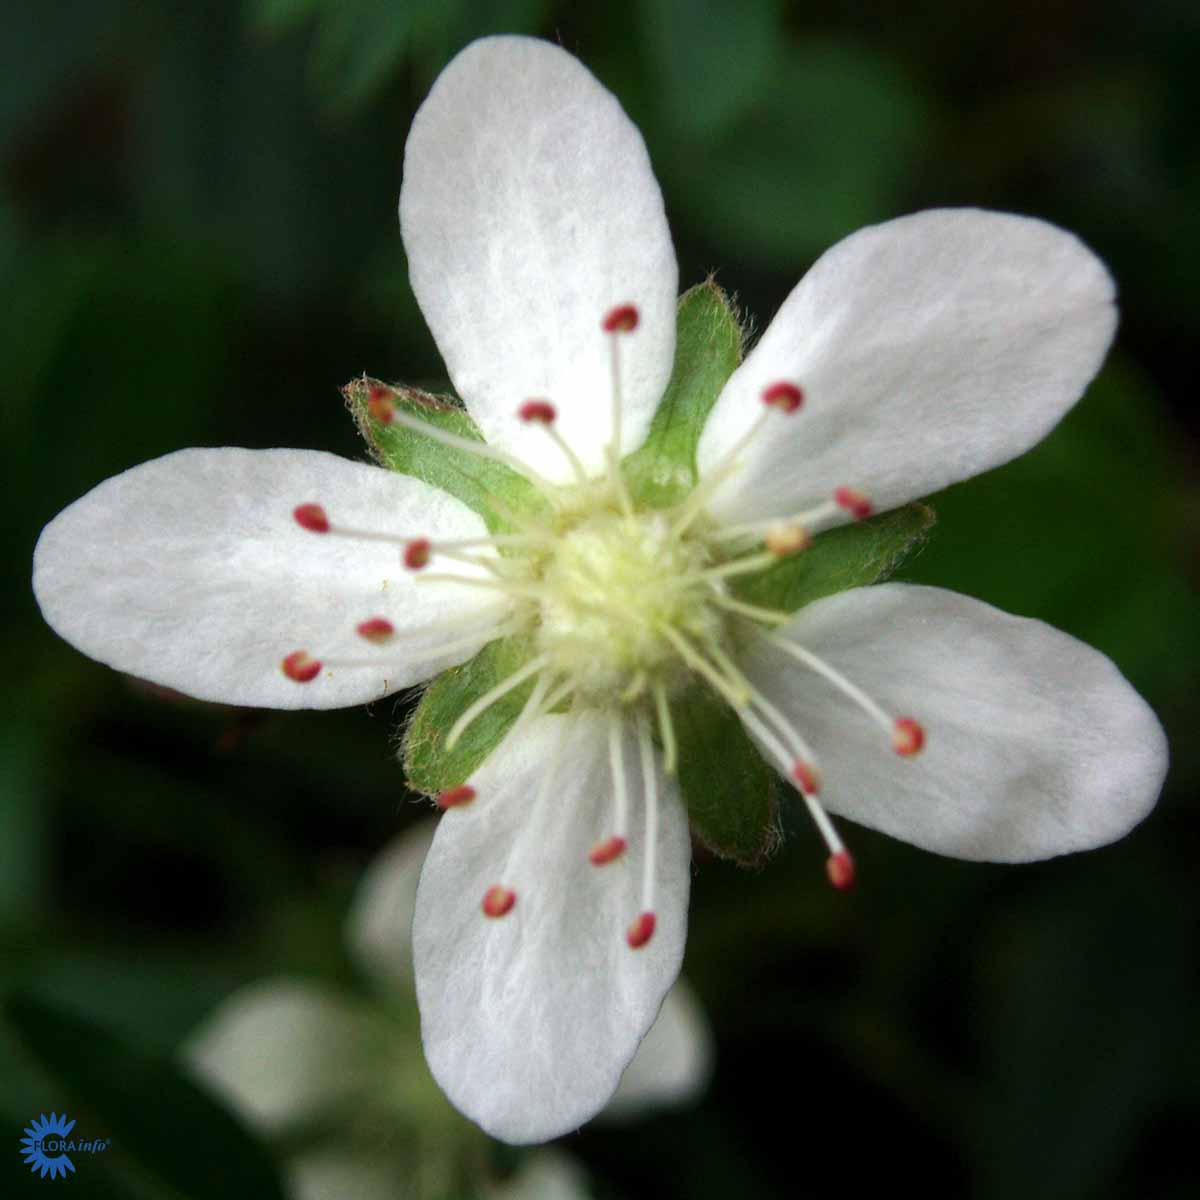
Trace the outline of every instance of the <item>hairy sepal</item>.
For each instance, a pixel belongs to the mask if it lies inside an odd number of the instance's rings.
[[[402,755],[409,786],[430,796],[465,783],[507,733],[519,715],[535,684],[531,679],[489,707],[464,732],[453,748],[447,751],[444,739],[460,715],[474,702],[521,667],[530,658],[530,645],[527,637],[511,637],[492,641],[468,662],[441,673],[425,691],[412,716],[405,735]]]
[[[678,779],[693,833],[712,853],[747,867],[761,865],[777,847],[781,838],[778,816],[780,781],[748,737],[732,709],[706,687],[698,685],[672,701],[671,710],[678,746]]]
[[[821,598],[841,591],[884,581],[921,547],[937,518],[932,508],[922,503],[910,503],[900,508],[820,534],[806,550],[786,558],[756,574],[744,576],[731,581],[731,589],[739,599],[758,606],[791,613]]]
[[[676,353],[671,380],[657,409],[644,444],[622,461],[622,471],[634,500],[638,505],[659,509],[681,502],[698,482],[696,448],[702,428],[725,383],[741,361],[744,335],[736,314],[725,293],[711,280],[690,289],[680,298],[677,310]]]
[[[468,440],[483,442],[483,436],[465,409],[453,398],[435,395],[402,385],[386,385],[363,375],[342,388],[346,403],[375,460],[386,468],[418,478],[453,495],[479,514],[493,534],[514,531],[509,513],[536,513],[544,510],[544,501],[527,481],[506,465],[445,444],[394,421],[380,421],[371,411],[370,398],[377,389],[385,389],[387,400],[397,408],[429,425]]]

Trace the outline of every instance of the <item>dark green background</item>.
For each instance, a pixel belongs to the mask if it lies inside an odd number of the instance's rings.
[[[687,967],[717,1027],[719,1062],[712,1090],[700,1107],[625,1130],[590,1128],[568,1142],[606,1195],[771,1197],[917,1187],[923,1195],[1070,1200],[1194,1197],[1200,1092],[1200,1025],[1197,1021],[1198,829],[1196,332],[1200,258],[1200,9],[1185,0],[898,5],[650,0],[584,6],[527,0],[258,0],[251,4],[154,0],[19,1],[6,7],[0,46],[0,336],[7,561],[0,740],[0,987],[16,996],[0,1034],[0,1179],[31,1194],[164,1196],[135,1171],[81,1168],[69,1182],[30,1181],[16,1151],[21,1126],[39,1112],[66,1109],[134,1143],[148,1127],[118,1110],[161,1093],[142,1057],[169,1053],[219,999],[244,982],[282,971],[348,979],[338,927],[359,870],[414,815],[389,747],[402,711],[389,704],[334,714],[251,713],[169,701],[80,657],[40,623],[28,586],[28,560],[40,525],[104,476],[184,445],[299,446],[362,454],[336,389],[355,374],[435,381],[442,369],[409,291],[395,216],[402,150],[411,115],[442,63],[476,33],[507,28],[557,37],[615,90],[644,132],[664,190],[686,287],[712,270],[762,325],[823,247],[862,224],[935,204],[975,204],[1035,214],[1079,232],[1112,267],[1122,294],[1123,328],[1102,377],[1060,429],[1027,458],[933,500],[942,519],[930,545],[905,574],[1049,620],[1107,651],[1160,712],[1172,741],[1173,769],[1158,812],[1117,847],[1021,868],[956,864],[850,827],[861,886],[847,897],[825,887],[816,837],[797,811],[783,853],[760,874],[704,863],[696,879]],[[137,1049],[125,1066],[71,1079],[70,1031],[29,1006],[29,995],[54,1002]],[[167,1102],[148,1136],[183,1163],[222,1143],[211,1112]]]

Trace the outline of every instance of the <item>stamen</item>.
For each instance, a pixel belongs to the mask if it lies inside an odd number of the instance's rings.
[[[524,402],[518,409],[518,415],[521,420],[527,423],[540,423],[547,426],[553,425],[556,418],[556,410],[553,404],[543,399],[531,399]]]
[[[629,946],[634,949],[640,948],[650,941],[654,933],[656,925],[655,913],[646,911],[640,914],[628,928],[626,934],[626,939]]]
[[[326,513],[323,507],[314,503],[308,503],[297,506],[293,511],[293,517],[302,528],[317,533],[328,533],[331,527]]]
[[[794,775],[795,763],[803,763],[813,782],[819,782],[820,777],[816,765],[816,758],[811,748],[798,730],[782,711],[742,677],[752,705],[773,725],[786,746],[786,751],[776,741],[772,745],[786,773],[789,769],[788,763],[793,762],[792,770]],[[815,786],[808,789],[815,794],[819,789]]]
[[[453,583],[498,591],[509,596],[523,599],[540,601],[545,598],[545,590],[533,584],[519,584],[493,577],[484,577],[463,576],[447,573],[429,572],[416,577],[416,583],[432,583],[436,582]]]
[[[552,681],[551,672],[547,671],[539,675],[532,690],[516,720],[510,728],[509,736],[514,737],[538,714]]]
[[[894,721],[893,736],[893,745],[896,753],[902,756],[912,756],[918,753],[923,747],[925,739],[924,729],[918,721],[910,717],[899,717]]]
[[[614,835],[597,843],[589,853],[589,861],[596,866],[606,865],[614,861],[624,853],[627,847],[626,838]]]
[[[368,394],[367,408],[370,415],[378,424],[389,425],[394,420],[396,409],[392,390],[382,385],[371,385]]]
[[[664,759],[663,770],[668,775],[674,775],[677,768],[677,744],[665,687],[661,682],[656,682],[653,687],[659,732],[663,745]]]
[[[552,503],[557,491],[556,485],[518,458],[485,442],[458,436],[410,415],[397,406],[392,414],[392,422],[399,424],[433,440],[470,454],[500,462],[524,477]]]
[[[452,750],[464,731],[484,712],[531,676],[542,670],[547,665],[549,656],[541,655],[531,660],[491,689],[466,709],[454,723],[445,740],[445,750]]]
[[[549,401],[542,399],[531,399],[522,404],[518,410],[518,415],[523,422],[540,424],[565,456],[579,485],[587,484],[587,475],[581,461],[566,441],[555,427],[556,409]]]
[[[891,737],[896,737],[896,722],[873,700],[863,690],[852,683],[821,658],[794,642],[777,634],[766,634],[766,638],[773,645],[822,676],[860,707]],[[906,731],[904,735],[906,739],[911,739],[913,735]]]
[[[761,623],[770,624],[784,624],[792,620],[792,615],[781,610],[774,610],[746,603],[722,593],[713,593],[711,601],[719,607]]]
[[[568,680],[564,682],[549,695],[544,702],[538,716],[552,713],[565,698],[575,690],[575,685],[573,681]]]
[[[768,406],[777,408],[784,412],[789,414],[794,412],[802,406],[804,399],[804,394],[801,388],[795,384],[787,381],[780,381],[766,387],[762,393],[763,402]]]
[[[765,551],[729,561],[682,577],[684,583],[714,580],[758,572],[778,561],[778,555],[770,551]]]
[[[863,493],[847,488],[838,488],[834,496],[801,513],[785,518],[784,523],[790,527],[798,526],[808,531],[810,535],[821,532],[831,519],[838,518],[853,505],[860,510],[851,514],[857,517],[869,516],[872,510],[868,499]],[[778,517],[765,520],[725,525],[711,535],[718,541],[733,541],[746,538],[764,538],[782,526]],[[844,493],[844,504],[835,497],[840,493]]]
[[[444,811],[470,804],[476,797],[476,790],[467,783],[456,787],[444,790],[439,794],[436,801],[438,808]]]
[[[631,332],[637,328],[640,318],[639,310],[635,305],[627,303],[617,306],[610,310],[604,319],[603,324],[604,331],[608,333]]]
[[[322,655],[321,666],[331,669],[375,669],[399,661],[407,665],[414,665],[429,661],[438,661],[461,650],[473,650],[521,629],[523,623],[517,619],[490,628],[478,629],[461,637],[436,644],[404,648],[402,652],[399,647],[390,655],[384,658],[346,658]]]
[[[694,649],[680,633],[668,624],[662,624],[657,627],[676,650],[687,665],[706,678],[734,709],[741,710],[746,705],[748,698],[742,689],[736,687]]]
[[[619,699],[622,704],[628,704],[639,697],[645,689],[647,681],[647,676],[645,670],[639,669],[634,674],[630,682],[620,694]]]
[[[814,765],[803,760],[798,760],[793,764],[791,776],[801,792],[815,796],[820,792],[820,775]]]
[[[817,798],[820,778],[811,754],[789,761],[789,753],[783,744],[751,710],[745,710],[738,714],[745,726],[763,743],[785,773],[796,785],[810,816],[830,851],[827,868],[832,881],[835,859],[840,865],[851,859],[828,815]],[[803,745],[803,739],[788,726],[791,735]],[[766,704],[765,700],[756,696],[755,703]],[[843,883],[834,886],[850,886]]]
[[[617,714],[610,714],[609,723],[609,747],[610,769],[613,781],[615,808],[615,829],[618,836],[624,837],[627,831],[628,809],[628,796],[623,757],[623,725]]]
[[[839,890],[847,890],[853,886],[856,874],[854,860],[847,851],[843,850],[828,857],[826,865],[827,874],[831,884]]]
[[[622,304],[610,310],[602,324],[604,331],[610,335],[610,361],[612,408],[612,426],[611,439],[606,452],[608,475],[611,486],[625,515],[633,517],[633,505],[620,472],[619,465],[623,439],[623,407],[620,353],[620,334],[633,332],[639,322],[639,311],[634,304]]]
[[[506,546],[528,546],[544,544],[554,538],[550,531],[468,538],[433,542],[428,537],[363,529],[332,524],[323,506],[309,503],[297,506],[293,511],[293,517],[300,526],[311,532],[333,535],[358,540],[403,546],[402,557],[405,566],[412,570],[420,570],[429,562],[431,555],[438,554],[494,569],[490,559],[469,558],[454,552],[462,549],[487,547],[496,550]]]
[[[284,674],[289,678],[298,683],[308,683],[315,679],[322,669],[324,663],[312,657],[304,650],[298,650],[288,655],[282,660],[281,667]]]
[[[419,570],[428,565],[431,555],[432,545],[429,539],[421,537],[410,541],[405,547],[403,553],[403,563],[409,570]]]
[[[654,930],[654,871],[658,868],[659,848],[659,776],[654,767],[654,746],[650,739],[649,723],[644,716],[637,724],[637,749],[641,751],[643,797],[646,804],[646,844],[642,848],[642,913],[650,915],[650,928],[644,941],[648,941]]]
[[[804,525],[795,524],[777,527],[769,531],[764,538],[764,544],[769,552],[779,557],[786,557],[807,549],[811,544],[812,536]]]
[[[365,639],[377,644],[383,644],[392,640],[395,635],[395,627],[390,621],[382,617],[374,617],[362,622],[356,626],[356,632]]]
[[[760,435],[773,413],[792,414],[800,408],[804,394],[796,385],[780,382],[768,386],[761,395],[766,408],[754,421],[749,428],[703,478],[681,507],[670,537],[677,538],[688,528],[712,495],[740,466],[739,459],[744,450]]]
[[[833,500],[839,507],[849,512],[857,521],[870,516],[873,510],[871,502],[865,493],[853,488],[845,486],[840,486],[834,490]]]
[[[485,892],[481,906],[485,915],[492,918],[501,918],[511,911],[517,901],[516,893],[512,890],[499,885],[494,885]]]

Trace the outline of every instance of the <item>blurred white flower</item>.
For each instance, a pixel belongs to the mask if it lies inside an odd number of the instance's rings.
[[[411,933],[418,878],[434,832],[432,821],[401,835],[371,864],[358,889],[345,930],[348,948],[378,997],[373,1001],[299,978],[280,978],[247,987],[230,996],[187,1041],[183,1053],[191,1071],[223,1097],[247,1122],[271,1137],[315,1137],[287,1159],[287,1172],[294,1200],[373,1200],[377,1197],[440,1195],[456,1173],[478,1174],[481,1135],[448,1106],[434,1083],[423,1060],[415,1017]],[[694,1100],[707,1084],[713,1045],[706,1020],[690,988],[678,980],[605,1113],[616,1121]],[[514,1175],[500,1182],[471,1178],[497,1200],[570,1200],[588,1195],[583,1171],[565,1154],[541,1149],[528,1156]]]

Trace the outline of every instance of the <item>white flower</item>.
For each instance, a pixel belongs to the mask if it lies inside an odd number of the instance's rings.
[[[35,555],[35,590],[48,622],[101,662],[197,696],[239,704],[326,707],[364,702],[409,686],[504,634],[526,638],[528,661],[443,731],[447,748],[511,688],[533,686],[522,717],[464,786],[451,788],[418,894],[413,946],[424,1043],[432,1072],[455,1104],[492,1134],[518,1143],[546,1139],[582,1123],[607,1101],[681,966],[689,884],[689,841],[673,719],[698,686],[718,692],[806,804],[828,845],[830,878],[846,886],[853,866],[825,809],[939,852],[972,859],[1029,860],[1098,845],[1124,835],[1154,804],[1167,762],[1156,718],[1107,658],[1049,627],[934,588],[888,584],[829,595],[792,614],[757,610],[734,596],[731,582],[803,547],[822,528],[898,505],[1013,458],[1042,438],[1078,398],[1100,365],[1116,326],[1112,279],[1075,237],[1037,220],[968,209],[924,212],[860,231],[822,256],[721,391],[695,448],[700,481],[690,496],[661,512],[633,500],[618,461],[642,443],[673,369],[677,270],[659,191],[640,137],[614,98],[562,49],[532,39],[492,38],[470,45],[443,72],[415,120],[406,151],[401,220],[414,289],[457,389],[488,445],[426,429],[455,453],[484,452],[524,476],[537,503],[509,515],[512,532],[494,540],[471,508],[417,479],[304,451],[187,450],[104,482],[47,526]],[[413,428],[412,411],[377,395],[374,415]]]
[[[481,1135],[454,1113],[438,1095],[418,1052],[410,934],[420,871],[434,834],[430,821],[397,838],[370,866],[360,885],[344,931],[351,953],[378,998],[376,1003],[298,978],[278,978],[241,989],[223,1003],[186,1042],[182,1053],[192,1070],[251,1124],[286,1144],[299,1133],[318,1134],[317,1143],[287,1157],[290,1192],[299,1200],[370,1200],[376,1196],[446,1194],[457,1178],[478,1165]],[[683,979],[673,987],[604,1114],[615,1119],[692,1101],[707,1083],[711,1061],[711,1037],[702,1010]],[[543,1151],[526,1160],[518,1174],[486,1193],[500,1200],[586,1196],[580,1170],[567,1156]]]

